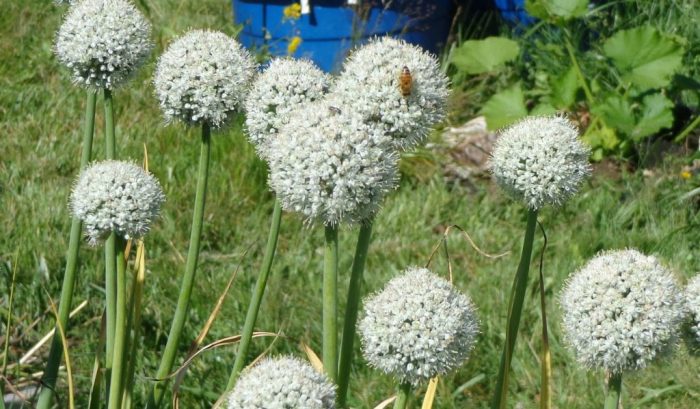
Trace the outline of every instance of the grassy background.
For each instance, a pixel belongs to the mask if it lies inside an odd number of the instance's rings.
[[[5,228],[0,236],[0,340],[9,339],[7,378],[19,385],[44,368],[45,348],[26,366],[11,365],[53,326],[47,299],[59,297],[69,225],[67,201],[78,163],[84,92],[71,86],[67,74],[52,54],[52,41],[64,9],[46,0],[7,1],[0,16],[0,223]],[[448,241],[457,286],[472,297],[479,309],[481,336],[469,362],[439,383],[436,408],[488,407],[504,337],[505,303],[517,263],[526,212],[484,180],[469,188],[446,183],[436,166],[421,166],[426,161],[438,165],[441,157],[430,154],[404,158],[406,173],[399,190],[389,198],[377,220],[365,276],[365,291],[378,291],[387,280],[409,265],[423,265],[448,224],[460,224],[483,250],[494,253],[508,250],[511,254],[495,261],[479,255],[456,233]],[[559,408],[600,408],[604,389],[602,374],[580,370],[562,343],[557,298],[566,277],[600,249],[633,247],[659,256],[676,271],[681,283],[700,269],[698,202],[681,201],[680,197],[698,184],[698,177],[685,180],[677,176],[688,158],[675,156],[651,172],[598,171],[580,195],[560,210],[546,209],[540,216],[550,239],[544,259],[554,370],[554,403]],[[207,27],[235,34],[229,2],[210,0],[184,2],[165,0],[140,5],[154,25],[157,48],[150,62],[126,88],[116,92],[118,156],[141,160],[144,144],[148,147],[151,169],[163,184],[167,197],[162,216],[147,239],[148,252],[142,351],[137,372],[138,393],[143,394],[158,364],[174,309],[188,240],[198,149],[198,131],[179,125],[164,126],[150,82],[156,57],[171,39],[191,27]],[[273,198],[266,188],[266,172],[238,125],[215,135],[201,259],[181,355],[201,328],[231,273],[239,267],[239,275],[206,342],[239,333],[265,242]],[[272,353],[301,353],[298,341],[303,340],[320,352],[321,306],[322,228],[305,228],[297,215],[284,214],[276,261],[257,326],[260,330],[281,331],[291,339],[278,339],[271,347]],[[625,407],[700,408],[700,361],[680,348],[676,357],[625,379]],[[102,250],[82,247],[83,260],[74,304],[88,299],[88,308],[75,318],[70,333],[70,352],[78,388],[78,408],[85,405],[103,298]],[[540,332],[537,285],[533,279],[527,299],[514,364],[511,403],[528,409],[538,405]],[[184,408],[208,408],[223,390],[235,352],[231,346],[205,353],[193,363],[183,385]],[[352,407],[371,408],[393,392],[394,382],[360,362],[355,367],[351,385]],[[345,227],[341,232],[341,288],[346,287],[357,230]],[[103,158],[102,111],[99,100],[94,158]],[[14,285],[15,295],[10,328],[5,325],[10,289]],[[446,258],[441,253],[432,266],[439,274],[447,274]],[[255,340],[252,353],[256,355],[270,347],[270,339]],[[65,378],[58,384],[59,408],[67,405]],[[454,96],[453,110],[465,110],[462,94]],[[539,237],[534,251],[541,252],[542,241]]]

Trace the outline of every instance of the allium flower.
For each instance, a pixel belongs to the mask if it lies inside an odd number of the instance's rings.
[[[452,371],[463,363],[468,357],[478,333],[478,322],[470,299],[456,290],[450,283],[424,268],[413,267],[406,270],[402,275],[391,280],[382,291],[365,300],[365,315],[358,325],[364,354],[370,365],[395,376],[403,383],[408,382],[414,385],[438,375]]]
[[[366,125],[360,116],[342,106],[338,107],[330,100],[325,99],[296,110],[280,133],[269,152],[270,175],[269,185],[276,193],[284,209],[303,213],[311,221],[318,220],[329,226],[345,222],[364,222],[376,213],[385,194],[397,186],[397,155],[391,147],[390,139],[378,127]]]
[[[577,192],[581,184],[590,173],[589,157],[590,151],[578,138],[578,130],[570,121],[561,116],[543,116],[541,117],[529,117],[502,131],[496,141],[491,160],[491,170],[498,184],[513,198],[523,202],[532,210],[537,210],[548,204],[557,206],[562,204]]]
[[[696,275],[688,284],[685,290],[685,299],[688,316],[688,333],[686,337],[687,343],[691,351],[695,353],[700,353],[700,275]]]
[[[396,147],[402,150],[412,148],[423,142],[433,126],[445,117],[448,92],[448,79],[440,68],[436,57],[418,47],[397,39],[384,37],[376,39],[354,51],[348,58],[338,79],[332,88],[332,92],[342,99],[344,103],[361,114],[368,121],[382,124],[393,139]]]
[[[56,36],[55,51],[58,59],[72,71],[73,80],[76,84],[95,89],[102,88],[113,89],[124,83],[142,64],[148,56],[153,46],[150,38],[151,28],[149,23],[136,7],[126,0],[84,0],[72,2],[68,13]]]
[[[330,81],[330,77],[319,69],[309,60],[297,60],[289,58],[279,58],[272,60],[269,66],[254,82],[245,104],[246,116],[246,124],[250,140],[255,146],[260,156],[265,159],[268,155],[269,144],[277,135],[280,129],[287,123],[292,112],[302,106],[322,98],[327,91]]]
[[[335,387],[324,374],[319,373],[307,363],[298,359],[290,357],[281,357],[273,359],[265,359],[253,367],[245,371],[237,382],[228,399],[228,409],[284,409],[288,408],[321,409],[330,409],[335,408]]]
[[[235,40],[220,32],[199,30],[193,30],[174,41],[160,58],[157,65],[154,80],[155,89],[162,110],[167,121],[179,119],[191,125],[206,123],[215,128],[219,128],[226,124],[233,114],[241,109],[254,73],[255,64],[250,54]]]
[[[600,368],[615,374],[620,374],[625,371],[643,369],[655,358],[667,352],[677,339],[684,312],[682,295],[670,271],[663,267],[656,258],[642,254],[635,250],[619,250],[599,253],[569,279],[561,297],[565,335],[579,362],[587,368]]]
[[[156,178],[137,165],[127,162],[109,160],[92,164],[81,172],[70,198],[70,207],[74,216],[82,220],[89,242],[94,246],[113,231],[125,239],[139,238],[146,234],[151,224],[159,214],[160,206],[165,198],[161,187]]]

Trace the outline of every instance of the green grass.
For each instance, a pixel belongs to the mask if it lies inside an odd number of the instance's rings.
[[[74,88],[52,54],[52,43],[63,9],[45,1],[34,0],[23,2],[11,1],[0,16],[0,223],[5,228],[0,236],[0,338],[11,335],[8,362],[12,364],[54,325],[45,292],[58,299],[70,222],[66,203],[78,166],[84,91]],[[509,255],[495,261],[479,255],[457,233],[448,240],[456,285],[474,299],[481,322],[481,336],[468,364],[439,383],[435,408],[487,408],[504,340],[505,305],[518,258],[526,210],[504,197],[489,181],[478,181],[475,188],[448,185],[433,166],[424,166],[425,157],[438,162],[441,158],[423,154],[404,162],[407,175],[377,218],[365,274],[365,291],[375,291],[407,265],[424,265],[446,226],[459,223],[482,249],[489,252],[511,251]],[[576,198],[560,210],[546,209],[540,216],[550,238],[544,260],[554,371],[554,404],[560,408],[601,408],[603,399],[602,374],[580,370],[562,343],[557,298],[566,277],[600,249],[635,247],[658,256],[675,269],[681,282],[700,270],[698,202],[682,202],[679,197],[700,183],[697,178],[686,181],[677,176],[684,158],[669,159],[650,176],[624,172],[614,177],[596,175]],[[148,146],[150,168],[162,183],[167,197],[162,216],[147,238],[147,273],[144,297],[142,356],[137,367],[137,408],[155,372],[175,306],[187,244],[198,152],[198,130],[163,123],[150,82],[155,56],[126,89],[115,92],[118,156],[141,161],[144,143]],[[200,266],[180,356],[200,330],[230,275],[240,266],[239,275],[206,342],[239,333],[266,240],[273,199],[266,186],[266,169],[244,137],[239,124],[213,136],[212,164]],[[320,355],[323,229],[305,227],[298,216],[284,213],[277,255],[256,328],[282,332],[290,338],[276,340],[271,352],[302,354],[298,341],[306,341]],[[675,358],[625,378],[623,397],[626,408],[645,398],[644,408],[700,408],[700,361],[681,348]],[[102,251],[84,246],[75,304],[87,298],[90,306],[73,320],[68,336],[77,390],[77,407],[85,407],[103,300]],[[173,37],[190,27],[209,27],[235,34],[229,2],[223,1],[177,2],[173,0],[149,4],[148,15],[156,28],[157,55]],[[530,283],[515,360],[510,402],[530,409],[538,404],[540,332],[536,281]],[[206,352],[191,365],[183,387],[183,408],[209,408],[225,384],[233,361],[233,346]],[[358,408],[372,407],[393,393],[394,381],[372,370],[360,361],[353,369],[350,404]],[[340,288],[346,288],[357,230],[341,228]],[[30,364],[9,369],[7,377],[16,383],[43,369],[44,348]],[[4,328],[13,268],[18,268],[11,329]],[[99,102],[94,158],[104,157],[103,116]],[[250,357],[268,349],[270,339],[254,340]],[[65,377],[57,386],[62,408],[68,403]],[[446,276],[447,266],[442,252],[431,267]],[[543,245],[540,237],[535,244],[536,256]]]

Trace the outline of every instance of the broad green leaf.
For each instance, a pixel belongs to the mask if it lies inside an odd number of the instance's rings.
[[[606,98],[602,103],[597,105],[592,108],[592,112],[602,118],[608,126],[612,127],[626,134],[631,134],[634,130],[636,123],[632,107],[628,100],[616,95],[613,95]]]
[[[482,40],[470,40],[466,41],[456,49],[455,49],[451,58],[451,63],[455,65],[458,69],[469,74],[477,74],[495,71],[506,63],[513,60],[518,56],[520,51],[517,42],[503,37],[489,37]]]
[[[641,111],[638,122],[631,134],[632,138],[638,141],[646,137],[654,134],[662,129],[671,127],[673,123],[673,103],[661,93],[648,95],[643,98],[641,106]]]
[[[546,19],[552,19],[561,18],[566,20],[577,17],[580,17],[587,13],[589,0],[526,0],[525,5],[526,11],[537,18]]]
[[[480,113],[485,116],[488,128],[494,130],[504,127],[524,117],[528,114],[525,104],[525,97],[520,83],[516,83],[510,87],[492,96],[484,105]]]
[[[642,26],[632,29],[618,31],[603,44],[604,55],[612,59],[617,68],[623,73],[625,80],[644,90],[654,88],[661,88],[670,84],[671,76],[680,68],[684,51],[683,46],[676,40],[663,34],[651,26]]]
[[[580,87],[578,76],[574,67],[572,66],[568,71],[558,77],[554,78],[551,82],[550,89],[551,87],[551,103],[556,107],[562,109],[570,107],[575,101],[577,91]]]

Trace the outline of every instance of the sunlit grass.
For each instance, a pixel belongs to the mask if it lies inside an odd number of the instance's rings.
[[[0,313],[5,316],[13,267],[18,268],[8,360],[10,365],[54,326],[46,295],[58,299],[69,225],[67,202],[79,161],[84,92],[71,86],[67,75],[52,55],[51,46],[63,10],[48,1],[33,0],[25,2],[11,1],[0,15],[0,216]],[[468,363],[454,374],[440,379],[433,408],[488,407],[503,343],[507,294],[517,262],[525,211],[481,180],[475,190],[447,184],[438,173],[439,166],[425,166],[422,158],[402,164],[407,174],[399,190],[388,198],[375,223],[363,284],[365,294],[381,289],[389,279],[409,265],[424,265],[447,225],[457,224],[466,229],[481,249],[491,253],[512,252],[497,261],[478,255],[460,235],[451,235],[448,241],[457,287],[474,299],[481,322],[481,335]],[[579,369],[562,344],[558,298],[565,277],[601,249],[631,247],[660,256],[683,280],[700,270],[700,220],[697,203],[679,201],[682,194],[697,186],[698,179],[680,179],[678,161],[670,160],[652,175],[624,174],[618,179],[595,176],[564,209],[543,211],[540,217],[549,239],[544,265],[553,370],[553,405],[562,408],[595,408],[603,393],[602,376]],[[139,408],[158,364],[175,307],[188,238],[199,134],[181,125],[164,126],[150,82],[155,60],[154,56],[127,89],[116,91],[117,138],[121,154],[140,162],[145,142],[149,153],[149,167],[162,183],[168,201],[148,238],[148,259],[143,298],[142,335],[135,380],[134,403]],[[243,260],[235,283],[204,343],[239,333],[264,250],[274,198],[266,188],[266,169],[242,134],[240,122],[214,137],[201,260],[180,356],[186,355],[188,342],[195,339],[239,261]],[[321,283],[323,236],[318,229],[305,229],[300,217],[284,213],[277,254],[255,330],[275,332],[282,329],[289,338],[306,341],[314,351],[321,351]],[[88,308],[74,319],[68,332],[77,407],[86,407],[102,309],[103,258],[100,250],[85,248],[73,305],[89,299]],[[638,401],[658,390],[666,391],[646,403],[659,408],[691,408],[700,406],[699,358],[689,358],[683,348],[675,359],[625,379],[625,402]],[[537,280],[530,280],[513,367],[510,403],[522,402],[526,409],[538,405],[541,340]],[[157,55],[172,38],[189,27],[210,27],[234,34],[229,3],[223,1],[175,2],[148,2],[156,33]],[[233,346],[205,352],[193,362],[181,390],[182,408],[209,408],[225,385],[233,362]],[[358,352],[353,369],[349,402],[353,408],[373,407],[393,393],[395,381],[366,367]],[[357,230],[344,228],[340,232],[339,288],[347,288]],[[44,368],[39,358],[21,367],[13,366],[6,375],[17,382]],[[304,357],[298,343],[276,340],[272,353],[288,352]],[[58,386],[62,408],[69,404],[65,372]],[[446,260],[439,254],[431,268],[446,277]],[[271,339],[253,340],[251,353],[263,353]],[[103,158],[103,134],[97,132],[94,158]],[[534,259],[538,259],[543,240],[536,235]],[[102,113],[98,111],[96,129],[104,129]],[[344,309],[344,290],[338,308]],[[9,333],[1,323],[0,335]]]

